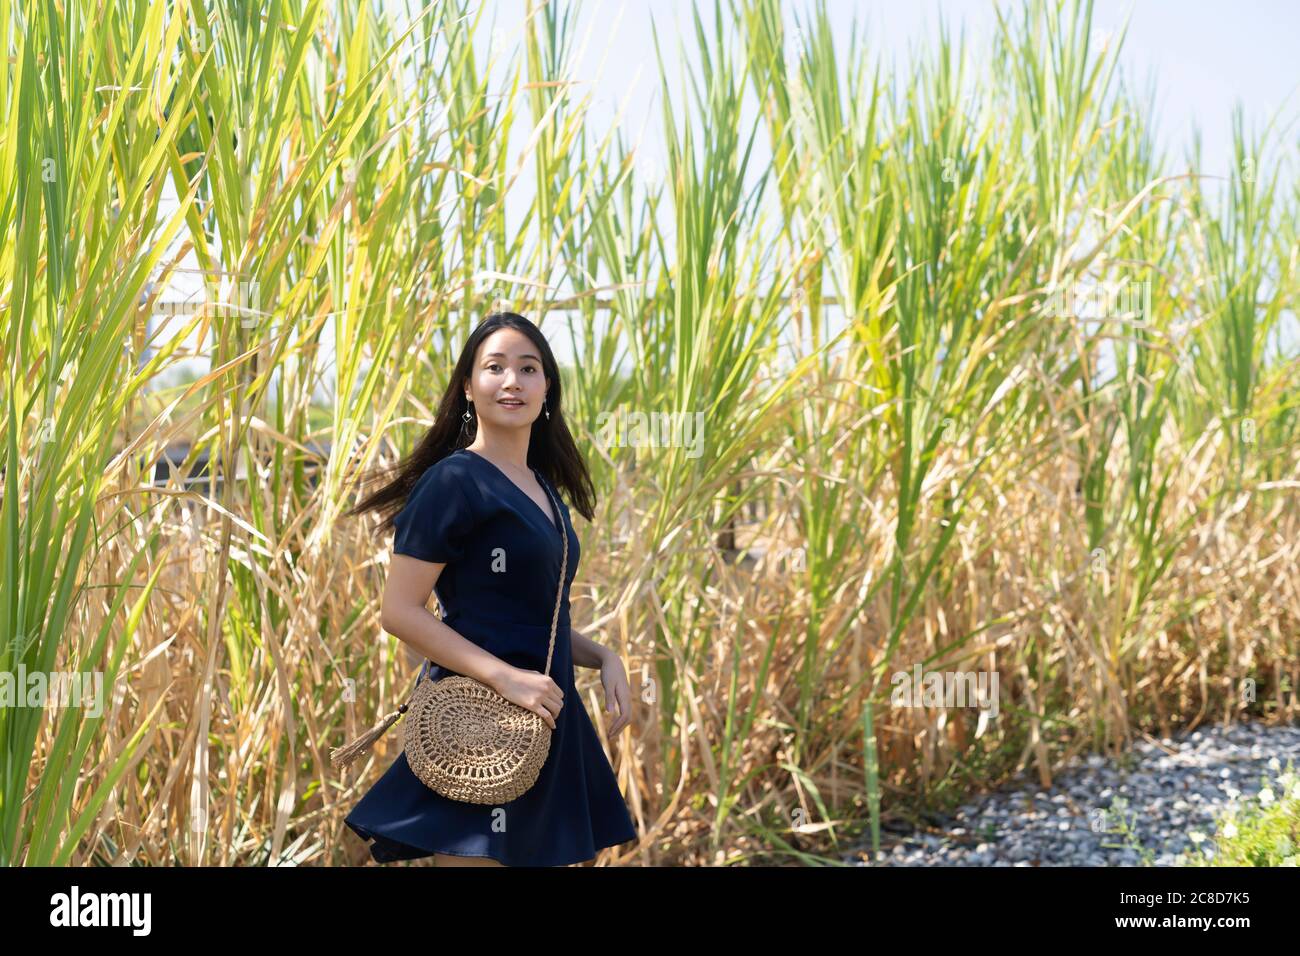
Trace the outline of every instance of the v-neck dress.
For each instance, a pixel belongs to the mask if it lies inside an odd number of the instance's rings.
[[[550,674],[565,694],[547,756],[535,784],[521,796],[497,806],[452,800],[431,790],[412,772],[404,750],[347,815],[345,823],[364,840],[371,840],[371,857],[381,863],[444,854],[492,858],[508,866],[559,866],[592,860],[600,849],[636,839],[636,832],[613,771],[574,682],[568,595],[581,554],[566,504],[536,469],[533,474],[558,502],[569,541],[568,560]],[[563,553],[559,521],[552,521],[529,495],[493,463],[467,449],[457,449],[424,471],[395,518],[394,552],[445,565],[435,585],[444,623],[468,640],[514,666],[544,672]],[[426,659],[419,676],[436,680],[457,673]]]

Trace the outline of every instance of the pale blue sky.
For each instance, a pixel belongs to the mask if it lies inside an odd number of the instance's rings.
[[[1188,142],[1194,121],[1201,126],[1208,172],[1222,172],[1230,161],[1230,113],[1235,102],[1242,102],[1249,118],[1262,123],[1286,101],[1285,119],[1300,116],[1300,60],[1296,49],[1300,34],[1300,4],[1294,0],[1243,0],[1233,3],[1210,0],[1096,0],[1093,18],[1095,31],[1116,33],[1129,21],[1120,63],[1143,88],[1149,75],[1157,87],[1158,127],[1167,146]],[[684,45],[690,62],[697,62],[691,0],[587,0],[578,21],[580,39],[588,25],[593,26],[592,38],[577,64],[577,78],[599,83],[593,120],[612,122],[614,110],[607,104],[630,93],[629,126],[637,130],[649,110],[645,145],[650,153],[663,157],[656,60],[650,25],[652,17],[659,31],[665,60],[676,83],[678,37]],[[997,25],[994,2],[978,0],[828,0],[827,11],[844,43],[840,48],[841,64],[851,26],[856,19],[871,56],[895,62],[904,70],[911,46],[936,35],[941,15],[955,33],[964,25],[973,50],[980,50]],[[524,0],[497,6],[497,24],[510,31],[513,11],[526,9]],[[788,26],[814,8],[812,3],[791,0],[783,5]],[[701,20],[712,31],[712,2],[700,2]],[[1003,13],[1018,13],[1022,4],[1002,2]]]
[[[1290,124],[1288,138],[1294,166],[1300,113],[1300,67],[1295,48],[1300,32],[1300,1],[1248,0],[1233,4],[1194,0],[1097,0],[1093,8],[1094,37],[1117,36],[1128,21],[1120,61],[1124,77],[1143,95],[1154,85],[1157,143],[1166,150],[1170,171],[1185,169],[1193,131],[1199,125],[1202,141],[1202,172],[1226,176],[1232,164],[1231,116],[1235,103],[1244,106],[1247,132],[1262,127],[1281,109],[1280,125]],[[638,172],[662,178],[667,165],[657,61],[651,24],[655,24],[674,102],[681,102],[681,53],[690,64],[699,62],[693,15],[697,0],[586,0],[577,19],[573,77],[581,82],[580,92],[595,90],[587,128],[596,142],[614,122],[620,104],[626,108],[622,123],[628,141],[638,142]],[[1019,17],[1022,3],[983,0],[828,0],[825,6],[834,26],[842,70],[852,25],[870,56],[892,64],[901,80],[912,51],[936,36],[941,17],[955,37],[963,28],[972,53],[977,57],[997,28],[996,7],[1012,18]],[[484,33],[495,25],[507,47],[517,49],[526,0],[507,0],[485,12]],[[517,227],[534,189],[530,163],[515,185],[520,202],[507,202],[507,222]],[[792,0],[783,4],[787,26],[806,20],[815,3]],[[570,360],[566,335],[552,333],[560,319],[557,315],[544,326],[562,362]],[[756,141],[749,182],[770,156],[763,130]],[[711,36],[714,6],[712,0],[699,0],[700,19]],[[509,56],[499,57],[493,75],[505,76],[513,64]],[[512,140],[512,155],[525,143],[527,132],[521,123]],[[671,244],[672,230],[664,224],[665,239]],[[842,317],[832,317],[833,328],[842,327]],[[723,0],[723,20],[728,22],[728,4]]]

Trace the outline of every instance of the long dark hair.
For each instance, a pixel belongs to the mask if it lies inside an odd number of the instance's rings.
[[[522,315],[508,311],[489,314],[468,337],[440,401],[435,421],[411,454],[384,473],[393,478],[344,514],[352,518],[372,510],[388,510],[378,529],[381,533],[392,528],[392,517],[400,511],[416,481],[431,466],[457,449],[470,445],[476,435],[478,421],[464,395],[465,382],[470,378],[479,346],[491,334],[503,328],[512,328],[526,335],[538,349],[549,386],[544,402],[551,415],[540,414],[532,425],[528,450],[528,465],[541,473],[589,521],[593,519],[596,501],[595,490],[587,468],[564,421],[560,372],[548,343],[536,325]],[[470,421],[463,419],[468,410]]]

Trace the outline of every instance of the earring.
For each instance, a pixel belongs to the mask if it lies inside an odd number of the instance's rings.
[[[546,418],[549,420],[551,416],[549,412],[549,405],[544,403],[544,410]]]
[[[472,418],[472,401],[467,400],[470,406],[462,416],[463,422],[468,423]]]

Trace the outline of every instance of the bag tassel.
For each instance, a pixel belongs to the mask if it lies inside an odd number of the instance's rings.
[[[388,731],[391,727],[408,709],[408,704],[404,703],[396,710],[391,713],[381,722],[353,741],[343,746],[331,750],[330,758],[333,765],[340,768],[345,767],[367,750],[381,737]]]

